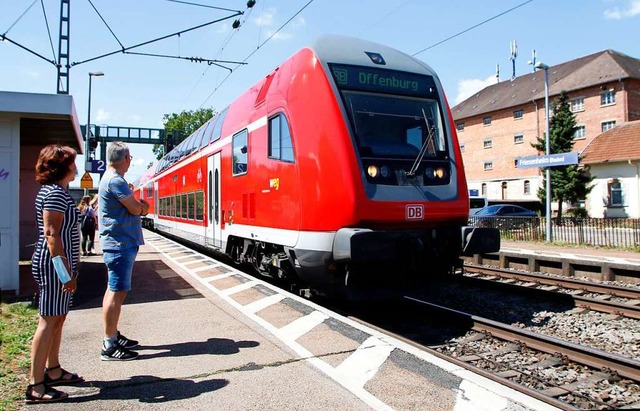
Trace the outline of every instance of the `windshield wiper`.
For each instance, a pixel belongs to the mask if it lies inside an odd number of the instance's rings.
[[[423,108],[421,110],[426,124],[426,128],[428,135],[428,137],[423,144],[412,166],[406,176],[410,178],[415,177],[415,174],[429,147],[430,146],[435,148],[433,132],[434,127],[429,125],[429,121]]]

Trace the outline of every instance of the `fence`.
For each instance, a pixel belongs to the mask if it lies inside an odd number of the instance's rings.
[[[559,220],[553,217],[551,227],[553,241],[558,242],[582,245],[627,248],[631,249],[640,248],[640,219],[612,218],[586,218],[564,217]],[[546,223],[546,218],[514,217],[482,217],[472,216],[469,220],[470,225],[485,227],[494,227],[500,229],[502,239],[525,241],[545,241]]]

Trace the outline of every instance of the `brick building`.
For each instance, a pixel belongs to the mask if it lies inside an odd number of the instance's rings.
[[[531,145],[544,135],[546,123],[544,97],[544,71],[537,71],[489,86],[452,108],[462,152],[469,189],[474,189],[488,198],[491,203],[505,202],[522,204],[536,210],[541,206],[537,196],[538,187],[542,184],[542,170],[535,168],[516,168],[516,158],[540,154]],[[549,105],[564,91],[568,93],[572,110],[576,115],[577,127],[573,151],[581,152],[595,137],[619,124],[640,119],[640,60],[612,50],[607,50],[549,67]]]

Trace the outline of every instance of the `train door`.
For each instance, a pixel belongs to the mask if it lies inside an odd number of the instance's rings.
[[[153,215],[156,220],[160,214],[159,204],[158,191],[158,182],[157,180],[153,182],[154,186],[154,211]]]
[[[207,227],[206,234],[207,238],[215,248],[222,248],[221,233],[220,198],[220,153],[218,152],[208,158],[207,187],[208,196],[207,201],[208,212],[207,213]]]

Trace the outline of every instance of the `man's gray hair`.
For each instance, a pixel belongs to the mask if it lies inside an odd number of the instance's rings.
[[[123,142],[112,142],[108,148],[107,153],[107,160],[109,164],[119,163],[124,160],[129,153],[129,149],[127,144]]]

